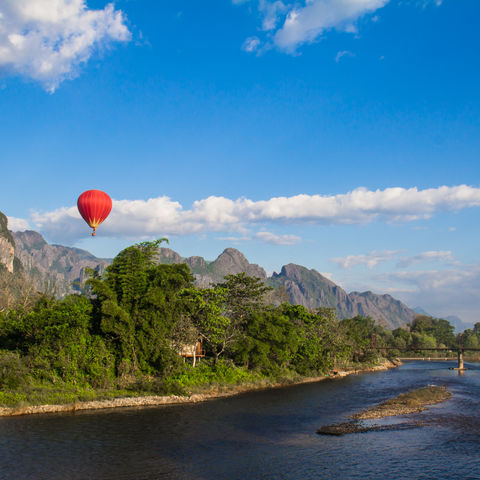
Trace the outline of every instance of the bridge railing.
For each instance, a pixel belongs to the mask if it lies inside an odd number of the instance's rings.
[[[458,365],[458,370],[464,370],[464,351],[480,351],[480,348],[475,348],[465,347],[464,345],[460,344],[454,347],[430,347],[414,346],[412,345],[404,347],[398,347],[380,346],[376,345],[376,335],[372,335],[371,339],[370,344],[366,349],[373,350],[381,350],[385,351],[389,350],[404,351],[416,351],[420,352],[425,351],[434,351],[455,352],[457,353]]]

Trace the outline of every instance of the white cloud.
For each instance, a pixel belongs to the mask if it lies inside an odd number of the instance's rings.
[[[280,245],[291,245],[299,243],[301,240],[301,238],[295,235],[283,234],[285,235],[278,235],[271,232],[264,231],[260,231],[252,235],[236,236],[230,236],[218,237],[218,240],[227,241],[237,243],[255,240],[258,240],[264,243]]]
[[[8,220],[8,229],[12,231],[22,231],[29,230],[30,228],[29,222],[25,219],[8,216],[7,218]]]
[[[94,10],[87,7],[85,0],[3,0],[0,4],[0,68],[39,82],[51,93],[66,79],[76,77],[80,66],[88,61],[95,49],[104,47],[112,41],[126,41],[130,39],[130,33],[126,25],[123,13],[119,10],[115,10],[113,4],[108,4],[104,9]]]
[[[262,231],[255,234],[253,237],[265,243],[280,245],[291,245],[299,243],[301,240],[301,238],[295,235],[287,235],[289,234],[281,235],[277,235],[270,232]]]
[[[367,254],[351,255],[344,257],[331,258],[330,261],[336,264],[343,269],[348,269],[358,265],[365,265],[370,269],[380,264],[391,260],[399,255],[404,251],[401,250],[386,250],[382,251],[373,251]],[[402,268],[406,268],[419,263],[426,262],[450,262],[451,266],[455,260],[451,251],[429,251],[408,257],[402,257],[397,264],[397,267]]]
[[[293,54],[300,45],[317,41],[333,30],[354,34],[358,33],[358,20],[371,13],[373,22],[379,22],[378,11],[391,1],[389,0],[256,0],[231,0],[235,4],[248,4],[251,11],[251,5],[256,5],[262,24],[260,29],[267,33],[262,41],[256,37],[259,43],[256,47],[263,43],[268,47],[273,45],[280,49]],[[442,0],[406,0],[402,3],[411,3],[417,7],[424,8],[431,4],[438,6],[442,5]]]
[[[332,29],[347,31],[352,33],[356,32],[355,22],[364,15],[376,11],[386,5],[389,0],[309,0],[302,6],[295,6],[289,12],[281,28],[276,31],[273,42],[280,48],[289,51],[294,51],[300,44],[313,42],[325,32]]]
[[[405,284],[413,291],[406,291],[401,288],[391,288],[392,294],[412,306],[419,305],[427,311],[437,316],[456,315],[470,323],[479,322],[478,313],[480,306],[480,264],[474,264],[465,266],[449,268],[441,270],[416,271],[391,273],[378,277],[378,281],[384,284]]]
[[[432,4],[437,7],[442,5],[443,4],[443,0],[418,0],[417,3],[424,8],[425,8]]]
[[[424,262],[439,261],[453,261],[454,259],[451,251],[427,251],[414,256],[402,258],[398,263],[397,266],[401,268],[405,268],[416,264]]]
[[[398,250],[386,250],[384,251],[373,251],[367,254],[354,255],[350,255],[346,257],[341,257],[333,258],[329,261],[331,261],[341,267],[341,268],[348,269],[358,265],[365,265],[370,269],[381,263],[385,263],[398,255],[402,252]]]
[[[335,58],[335,62],[337,63],[344,57],[353,57],[356,55],[351,52],[346,50],[342,51],[339,51],[336,56]]]
[[[186,209],[178,202],[164,196],[145,200],[114,200],[111,215],[101,227],[103,234],[128,238],[150,237],[157,235],[182,235],[209,232],[239,232],[245,235],[245,228],[261,224],[309,224],[322,225],[345,224],[367,224],[374,221],[403,222],[429,218],[436,213],[480,206],[480,188],[461,185],[452,187],[445,186],[422,190],[415,188],[390,188],[375,191],[359,188],[345,194],[329,195],[312,195],[302,194],[290,197],[275,197],[267,200],[255,201],[245,198],[235,200],[213,196],[194,202],[190,209]],[[33,212],[31,220],[35,227],[56,241],[78,239],[85,235],[85,227],[75,207],[63,207],[50,212]]]
[[[270,0],[259,0],[258,8],[263,16],[262,25],[262,30],[267,31],[273,30],[276,28],[282,14],[283,14],[288,10],[288,6],[279,0],[272,1]]]
[[[232,242],[237,244],[241,242],[251,241],[253,237],[249,236],[240,236],[242,237],[234,236],[225,236],[223,237],[219,237],[217,238],[218,240]]]
[[[426,311],[437,317],[445,317],[451,315],[459,316],[463,320],[471,324],[480,321],[478,314],[480,310],[480,263],[457,266],[450,263],[447,267],[428,270],[414,271],[400,271],[385,273],[377,273],[369,275],[363,274],[359,277],[355,277],[350,270],[343,280],[346,291],[360,291],[371,290],[379,294],[387,293],[400,300],[410,307],[420,306]]]
[[[261,43],[259,38],[255,36],[246,39],[242,47],[245,51],[250,52],[257,51],[260,46]]]

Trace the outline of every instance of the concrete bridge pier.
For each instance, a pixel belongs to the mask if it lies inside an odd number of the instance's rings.
[[[463,349],[459,348],[458,351],[458,370],[464,370],[464,362],[463,353]]]

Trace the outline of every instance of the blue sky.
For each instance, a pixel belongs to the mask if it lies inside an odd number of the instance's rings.
[[[480,204],[479,43],[476,21],[480,12],[479,0],[243,0],[190,1],[126,0],[116,2],[73,0],[3,0],[0,4],[0,135],[2,175],[0,210],[9,216],[11,229],[38,229],[49,242],[82,247],[97,255],[111,257],[127,245],[148,238],[169,236],[172,248],[184,256],[199,255],[214,260],[225,247],[233,246],[271,273],[285,264],[293,261],[326,274],[346,289],[389,293],[413,307],[419,305],[437,317],[455,314],[470,323],[479,321],[480,300],[479,209]],[[90,188],[105,190],[115,200],[112,212],[93,239],[75,209],[78,194]]]

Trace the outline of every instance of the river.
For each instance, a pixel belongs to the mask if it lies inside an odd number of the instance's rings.
[[[0,418],[0,480],[93,480],[226,479],[230,480],[373,479],[436,479],[480,479],[480,364],[465,364],[470,368],[462,376],[448,368],[453,362],[408,362],[396,369],[270,390],[258,391],[197,404],[25,416]],[[429,384],[446,385],[454,395],[447,402],[433,406],[427,411],[408,417],[424,421],[424,427],[354,434],[337,437],[316,435],[319,426],[347,420],[348,415],[403,392]],[[402,423],[406,418],[394,417],[379,422]]]

